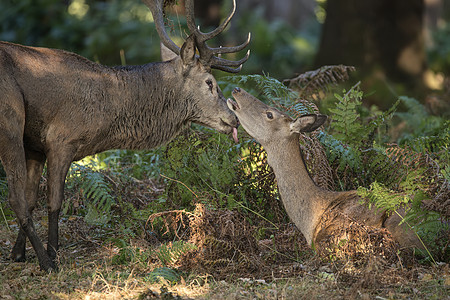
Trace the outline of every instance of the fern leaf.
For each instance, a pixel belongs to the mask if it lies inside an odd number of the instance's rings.
[[[169,265],[174,264],[180,259],[180,257],[188,252],[196,249],[196,245],[182,241],[176,241],[171,244],[167,245],[163,244],[157,252],[157,256],[163,265],[165,266]]]
[[[172,284],[178,282],[181,278],[180,274],[175,270],[171,268],[165,267],[158,267],[160,268],[156,268],[146,276],[145,275],[145,280],[150,282],[151,283],[158,283],[163,280],[170,282]]]
[[[330,125],[335,137],[348,144],[355,145],[358,149],[361,144],[363,139],[367,138],[367,132],[364,128],[357,109],[362,103],[363,93],[358,88],[359,82],[347,92],[344,91],[344,96],[340,96],[339,94],[335,94],[335,97],[338,101],[335,108],[331,108],[330,111],[332,114],[332,121]]]
[[[104,175],[100,172],[83,165],[75,163],[69,172],[69,179],[77,178],[77,180],[81,181],[80,188],[84,197],[85,198],[90,201],[86,206],[87,208],[87,212],[84,219],[89,223],[94,224],[105,224],[109,219],[109,212],[113,203],[115,203],[111,188],[106,180]]]
[[[392,191],[388,189],[383,185],[375,181],[371,184],[369,189],[363,187],[359,187],[357,191],[360,196],[369,200],[370,203],[374,204],[377,208],[391,212],[397,209],[402,205],[407,204],[410,200],[405,194],[401,193],[397,193]]]
[[[324,66],[318,69],[301,74],[294,78],[284,80],[283,83],[287,84],[289,88],[293,89],[299,93],[300,97],[315,98],[320,98],[320,92],[326,91],[329,85],[338,83],[346,81],[349,79],[349,73],[356,70],[353,66],[335,65],[331,66]]]

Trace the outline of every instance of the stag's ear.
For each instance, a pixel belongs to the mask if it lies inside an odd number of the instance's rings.
[[[326,121],[327,117],[327,116],[319,114],[311,114],[307,115],[304,115],[295,120],[290,123],[290,128],[291,132],[297,132],[295,133],[305,132],[309,132],[313,131],[319,127]]]
[[[163,61],[168,61],[173,59],[178,56],[177,55],[177,54],[171,50],[162,43],[160,43],[160,47],[161,59]]]
[[[180,51],[180,55],[185,66],[186,65],[191,65],[195,60],[196,49],[195,42],[195,38],[193,34],[191,34],[185,41]]]

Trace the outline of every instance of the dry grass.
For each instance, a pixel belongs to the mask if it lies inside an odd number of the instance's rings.
[[[159,214],[159,218],[168,218],[169,225],[166,229],[162,223],[162,231],[180,227],[173,224],[184,222],[184,238],[197,246],[197,250],[188,253],[172,265],[182,277],[174,284],[164,280],[157,284],[149,282],[148,274],[162,265],[155,255],[146,257],[142,253],[155,253],[160,245],[147,237],[123,237],[134,255],[122,264],[113,263],[122,250],[111,241],[124,234],[120,230],[86,224],[83,218],[74,216],[63,218],[60,225],[60,237],[61,249],[58,256],[60,270],[56,273],[47,274],[39,270],[34,252],[28,244],[28,263],[12,263],[8,257],[16,237],[17,227],[12,220],[7,228],[4,222],[0,223],[0,299],[177,299],[275,299],[450,299],[450,266],[444,263],[434,266],[420,265],[409,256],[386,259],[376,253],[386,254],[382,251],[353,253],[350,248],[342,248],[331,260],[320,257],[307,247],[303,237],[292,224],[277,224],[278,229],[268,229],[264,239],[256,238],[258,231],[264,224],[250,224],[243,215],[236,211],[222,210],[209,210],[198,204],[197,210],[180,218],[180,212]],[[36,227],[40,236],[45,237],[46,223],[45,211],[36,211]]]

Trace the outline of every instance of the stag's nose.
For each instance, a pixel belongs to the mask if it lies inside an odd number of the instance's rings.
[[[233,91],[235,93],[240,93],[241,89],[239,87],[235,87]]]

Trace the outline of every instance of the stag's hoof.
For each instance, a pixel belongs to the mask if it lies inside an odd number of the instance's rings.
[[[15,262],[24,262],[26,261],[26,257],[24,253],[15,253],[14,251],[12,252],[11,253],[11,260],[13,260]]]
[[[40,269],[48,273],[53,272],[57,272],[58,270],[57,264],[51,259],[50,258],[39,261]]]
[[[25,262],[26,260],[25,250],[24,247],[18,246],[17,247],[17,243],[13,248],[11,252],[11,260],[12,260],[16,262]]]
[[[55,252],[54,248],[48,246],[47,251],[47,253],[51,260],[55,260],[57,255],[56,250]]]

